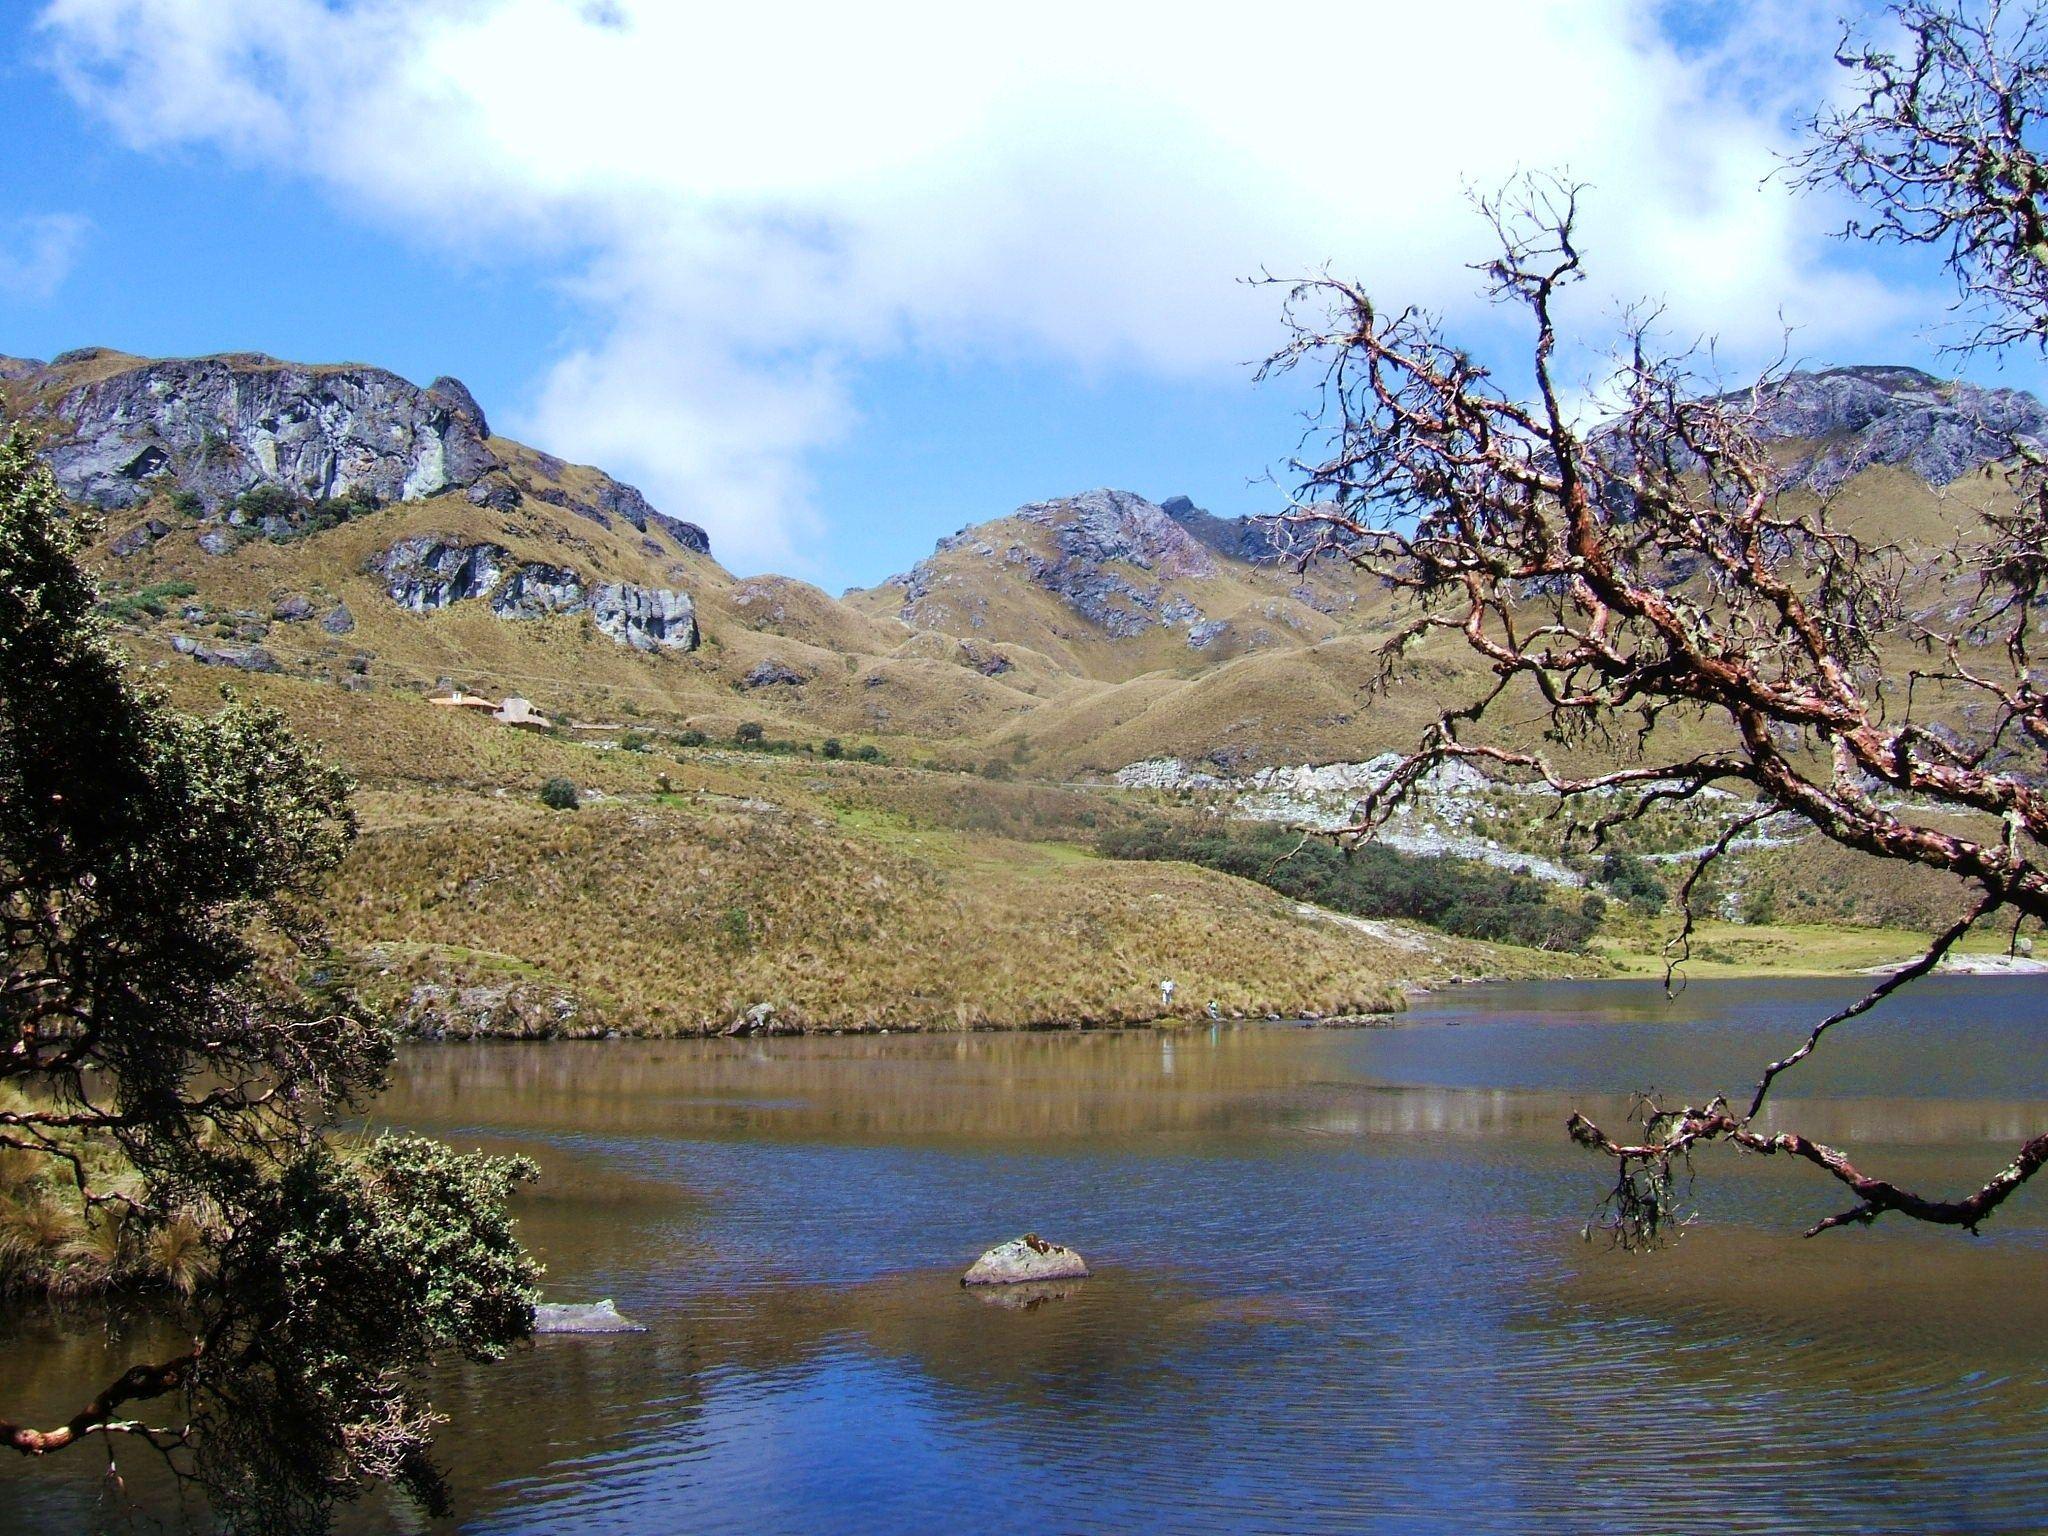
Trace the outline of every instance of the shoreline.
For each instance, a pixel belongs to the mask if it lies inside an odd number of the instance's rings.
[[[1531,976],[1462,976],[1404,988],[1399,1007],[1342,1014],[1234,1013],[1213,1020],[1201,1014],[1114,1020],[1043,1020],[1014,1025],[980,1023],[964,1026],[929,1025],[913,1021],[887,1025],[780,1025],[764,1028],[647,1033],[610,1030],[605,1032],[528,1034],[494,1031],[410,1033],[401,1040],[404,1046],[649,1043],[900,1036],[1104,1034],[1137,1032],[1180,1033],[1212,1025],[1284,1027],[1339,1030],[1397,1027],[1418,1000],[1468,986],[1559,983],[1662,986],[1661,976],[1652,971],[1618,973],[1610,970],[1602,974]],[[1865,976],[1891,974],[1910,962],[1902,961],[1875,968],[1723,968],[1718,974],[1681,976],[1682,983],[1719,983],[1779,980],[1857,980]],[[2018,958],[2017,963],[1999,965],[1997,956],[1966,956],[1964,965],[1940,968],[1930,979],[1984,979],[2048,976],[2048,961]]]

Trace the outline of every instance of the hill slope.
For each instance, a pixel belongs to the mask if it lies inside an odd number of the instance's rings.
[[[717,562],[701,527],[652,507],[634,487],[494,434],[481,407],[457,379],[422,387],[363,364],[301,366],[250,353],[157,361],[89,348],[46,363],[0,358],[0,406],[39,433],[66,493],[106,516],[101,569],[139,651],[314,677],[355,689],[430,690],[444,682],[527,698],[558,717],[671,725],[722,737],[750,719],[777,735],[842,737],[978,761],[995,754],[1040,774],[1106,776],[1133,762],[1170,755],[1236,772],[1288,761],[1362,760],[1408,740],[1435,700],[1475,686],[1472,660],[1454,645],[1424,649],[1409,688],[1368,698],[1375,646],[1395,620],[1391,599],[1339,566],[1289,557],[1286,527],[1210,516],[1183,496],[1160,502],[1109,488],[1032,504],[950,536],[910,572],[841,600],[788,577],[735,578]],[[2012,435],[2048,436],[2048,411],[2030,397],[1885,366],[1793,374],[1764,388],[1757,402],[1796,482],[1832,495],[1853,527],[1913,548],[1938,546],[1997,489],[1979,470],[2003,456]]]

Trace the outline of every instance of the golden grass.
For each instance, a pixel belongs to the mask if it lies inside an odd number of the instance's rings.
[[[338,953],[368,992],[424,1026],[464,1033],[685,1033],[721,1030],[764,1001],[789,1025],[810,1028],[963,1028],[1147,1022],[1161,1017],[1158,981],[1176,980],[1175,1017],[1198,1018],[1210,998],[1232,1013],[1349,1013],[1398,1007],[1405,984],[1541,962],[1446,939],[1424,954],[1297,915],[1290,904],[1252,884],[1187,866],[1104,862],[1068,841],[1023,842],[924,824],[875,805],[841,807],[836,815],[694,793],[553,812],[529,802],[428,791],[369,800],[365,838],[336,879],[328,904]]]

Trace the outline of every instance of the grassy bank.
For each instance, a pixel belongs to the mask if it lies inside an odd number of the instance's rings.
[[[1457,975],[1518,974],[1529,968],[1518,953],[1436,936],[1401,942],[1301,916],[1294,904],[1251,883],[1193,867],[1106,861],[1067,841],[1030,842],[926,825],[868,807],[807,806],[693,793],[597,802],[572,813],[450,790],[366,794],[364,837],[332,888],[329,907],[338,952],[364,991],[421,1029],[459,1034],[701,1033],[725,1029],[764,1002],[789,1029],[1014,1028],[1063,1024],[1120,1025],[1205,1017],[1210,1000],[1228,1015],[1360,1013],[1400,1008],[1404,989]],[[1176,982],[1172,1008],[1162,1008],[1159,982]]]
[[[1767,976],[1816,976],[1853,974],[1910,960],[1925,950],[1930,933],[1918,928],[1785,924],[1739,924],[1715,921],[1697,925],[1682,974],[1697,979]],[[1589,952],[1621,976],[1662,976],[1666,962],[1663,941],[1677,933],[1676,919],[1661,919],[1625,937],[1594,945]],[[1967,936],[1957,948],[1960,954],[2004,954],[2008,948],[2005,932],[1984,931]]]

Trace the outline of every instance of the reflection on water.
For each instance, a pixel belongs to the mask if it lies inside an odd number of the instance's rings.
[[[2048,1206],[2030,1189],[1981,1240],[1886,1227],[1802,1243],[1798,1228],[1840,1201],[1809,1171],[1713,1154],[1701,1158],[1703,1225],[1671,1251],[1639,1258],[1585,1247],[1573,1235],[1601,1173],[1559,1133],[1571,1106],[1614,1115],[1637,1085],[1697,1093],[1739,1085],[1845,989],[1804,983],[1696,985],[1672,1005],[1652,986],[1487,987],[1446,995],[1393,1029],[1355,1032],[1246,1027],[1183,1034],[1045,1035],[434,1048],[415,1053],[379,1116],[471,1143],[533,1151],[548,1175],[521,1215],[561,1300],[614,1296],[647,1335],[544,1339],[503,1367],[450,1371],[438,1387],[466,1531],[922,1531],[1017,1511],[1050,1529],[1768,1531],[2031,1529],[2048,1523],[2034,1471],[2048,1447]],[[1875,1167],[1948,1188],[1980,1178],[2048,1113],[2048,988],[2003,979],[1942,983],[1839,1043],[1783,1111],[1804,1130],[1854,1141]],[[983,1246],[1031,1228],[1080,1248],[1097,1277],[1030,1298],[962,1291],[956,1275]],[[0,1467],[0,1532],[90,1529],[105,1506],[83,1462],[53,1478]],[[104,1346],[94,1333],[16,1318],[4,1338],[8,1400],[48,1398]],[[350,1513],[355,1529],[391,1529],[400,1514],[381,1502]]]

